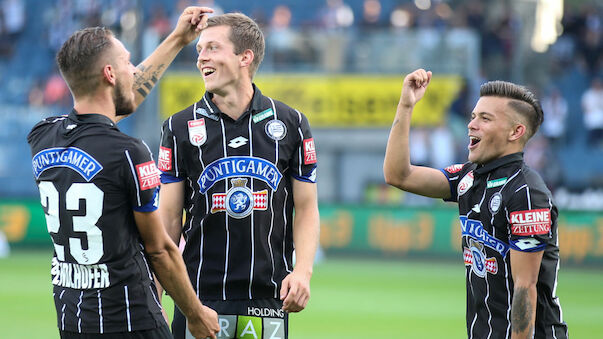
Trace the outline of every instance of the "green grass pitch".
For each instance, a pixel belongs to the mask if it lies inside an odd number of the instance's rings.
[[[437,262],[430,261],[347,259],[329,257],[316,265],[312,282],[312,297],[306,311],[290,316],[290,339],[381,338],[466,338],[464,319],[464,273],[462,261]],[[6,339],[37,338],[58,338],[50,281],[50,251],[15,251],[8,259],[0,259],[0,338]],[[603,338],[603,272],[599,269],[579,269],[561,266],[558,292],[572,338]],[[166,297],[166,306],[171,312],[171,301]]]

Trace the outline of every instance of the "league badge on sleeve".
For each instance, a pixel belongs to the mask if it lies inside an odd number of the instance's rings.
[[[189,140],[193,146],[201,146],[206,142],[207,138],[207,134],[204,117],[200,119],[188,121]]]

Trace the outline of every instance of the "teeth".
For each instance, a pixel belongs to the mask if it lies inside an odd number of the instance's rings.
[[[206,68],[204,69],[203,70],[203,74],[205,75],[209,75],[213,73],[214,72],[216,71],[214,69]]]

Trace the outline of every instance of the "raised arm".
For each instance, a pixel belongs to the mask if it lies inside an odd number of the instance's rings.
[[[409,142],[410,122],[413,109],[417,102],[422,98],[433,74],[422,69],[418,69],[405,77],[400,99],[393,124],[389,135],[383,167],[385,180],[388,184],[409,192],[435,198],[450,198],[450,191],[448,181],[445,175],[439,170],[427,167],[410,165]]]
[[[310,298],[310,280],[312,275],[314,259],[319,240],[319,233],[320,225],[317,198],[317,191],[316,184],[292,179],[293,199],[294,200],[295,212],[293,228],[293,239],[295,248],[296,262],[293,271],[283,279],[280,293],[280,297],[283,301],[283,309],[288,312],[299,312],[305,308]]]
[[[153,53],[137,66],[137,70],[133,87],[136,96],[135,102],[137,108],[156,84],[165,71],[181,50],[184,47],[198,37],[201,31],[205,27],[207,20],[207,14],[214,11],[207,7],[196,7],[192,6],[185,9],[179,18],[175,28],[161,44],[157,47]]]
[[[195,293],[186,272],[185,266],[177,247],[167,234],[163,226],[158,212],[139,212],[135,211],[134,214],[137,226],[145,245],[145,249],[157,278],[169,293],[188,320],[188,326],[192,334],[197,338],[204,338],[208,337],[215,338],[219,330],[217,313],[211,309],[202,305]]]

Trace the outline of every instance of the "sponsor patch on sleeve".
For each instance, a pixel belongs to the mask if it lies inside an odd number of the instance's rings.
[[[511,233],[515,235],[524,236],[543,234],[549,234],[551,227],[551,218],[549,209],[536,209],[530,210],[512,212],[510,215]]]
[[[170,171],[172,168],[172,149],[161,146],[160,147],[158,161],[158,166],[159,170],[164,171]]]
[[[140,190],[145,190],[157,187],[160,183],[160,173],[157,168],[153,161],[149,161],[138,165],[136,165],[136,169],[140,186]]]
[[[313,138],[308,138],[310,139],[306,139],[303,141],[304,165],[313,164],[317,162],[317,160],[315,146]]]
[[[447,172],[451,174],[459,172],[462,169],[463,165],[464,164],[456,164],[449,166],[443,169]]]

